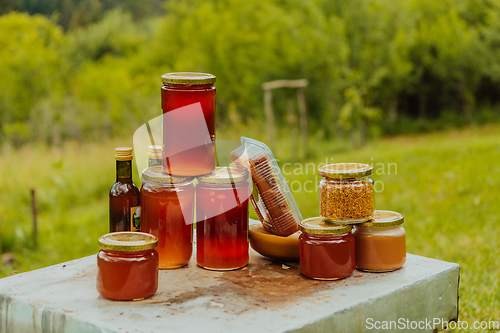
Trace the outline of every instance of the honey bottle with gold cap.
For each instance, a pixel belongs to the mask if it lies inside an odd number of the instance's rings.
[[[115,148],[116,170],[116,181],[111,188],[109,194],[109,232],[132,231],[138,231],[140,227],[140,192],[136,185],[132,182],[132,169],[133,149],[129,147],[120,147]]]

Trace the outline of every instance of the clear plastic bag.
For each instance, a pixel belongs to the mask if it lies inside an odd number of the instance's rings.
[[[251,175],[254,184],[254,188],[250,200],[255,211],[258,217],[265,229],[274,234],[281,236],[287,236],[292,234],[298,230],[298,224],[303,218],[283,175],[270,149],[262,142],[249,138],[241,137],[242,146],[231,152],[231,158],[235,166],[247,169]]]

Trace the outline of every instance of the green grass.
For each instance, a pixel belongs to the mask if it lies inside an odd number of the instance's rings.
[[[108,203],[107,194],[115,178],[114,161],[114,146],[128,144],[129,142],[109,141],[102,145],[92,144],[81,145],[75,142],[68,143],[60,148],[48,148],[44,146],[31,146],[18,150],[4,149],[0,163],[2,174],[0,178],[0,229],[0,247],[2,252],[10,251],[14,253],[16,261],[12,266],[4,267],[0,265],[0,275],[4,276],[15,269],[21,272],[73,259],[94,253],[98,250],[96,239],[108,230]],[[31,188],[35,189],[38,213],[38,223],[39,227],[38,248],[34,247],[30,192]]]
[[[476,320],[500,320],[500,244],[499,240],[500,206],[498,199],[500,182],[500,125],[492,125],[437,133],[381,139],[359,150],[349,150],[340,141],[330,142],[319,139],[311,140],[312,157],[298,161],[291,158],[292,150],[287,135],[282,135],[275,152],[285,169],[287,180],[294,190],[294,194],[304,217],[318,216],[317,165],[326,162],[356,162],[373,163],[375,170],[374,179],[385,186],[383,190],[376,193],[376,208],[399,211],[406,216],[407,250],[411,253],[461,264],[460,299],[460,319],[471,323]],[[119,145],[131,145],[129,141],[108,140],[98,144],[85,144],[69,143],[60,148],[48,148],[41,146],[32,146],[17,150],[4,149],[0,161],[0,229],[0,245],[2,252],[9,251],[15,255],[16,262],[8,267],[0,266],[0,277],[14,270],[22,272],[92,254],[98,251],[96,239],[108,230],[108,208],[107,193],[115,178],[113,148]],[[31,240],[30,188],[36,188],[39,212],[39,247],[35,249]],[[218,135],[218,139],[237,139],[237,134],[227,135],[223,132]],[[254,134],[257,139],[266,139],[262,132]],[[389,163],[393,163],[390,175],[387,170]]]
[[[373,178],[384,184],[384,190],[375,194],[376,208],[394,210],[404,214],[407,233],[407,252],[461,264],[460,299],[460,320],[467,320],[471,326],[474,320],[500,320],[500,243],[499,239],[500,205],[498,199],[500,184],[500,126],[491,126],[464,130],[380,140],[360,150],[337,153],[330,153],[327,145],[322,144],[324,155],[315,159],[317,163],[325,162],[324,156],[330,156],[334,162],[358,162],[373,163],[375,168]],[[297,191],[294,195],[301,208],[304,217],[316,216],[318,212],[317,194]],[[287,178],[290,182],[297,180],[303,183],[308,180],[316,182],[315,173],[297,176],[291,175]],[[397,164],[397,175],[391,167],[391,175],[387,169],[389,163]]]

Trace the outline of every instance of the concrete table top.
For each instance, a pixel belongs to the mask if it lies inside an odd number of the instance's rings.
[[[349,278],[336,281],[319,281],[308,279],[300,274],[297,263],[284,264],[268,260],[251,250],[249,265],[241,270],[225,272],[209,271],[199,268],[193,258],[188,266],[180,269],[160,271],[159,290],[153,297],[144,300],[123,302],[107,300],[98,294],[95,287],[96,255],[0,279],[0,333],[49,332],[83,332],[87,333],[102,332],[257,332],[372,332],[390,321],[412,325],[411,321],[456,320],[458,316],[459,265],[408,254],[406,265],[400,270],[389,273],[368,273],[355,271]],[[440,330],[442,326],[426,324],[425,329],[414,329],[418,332]],[[400,331],[414,331],[409,328]]]

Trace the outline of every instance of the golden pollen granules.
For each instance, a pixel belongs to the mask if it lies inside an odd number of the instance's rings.
[[[319,184],[320,190],[320,212],[321,216],[340,223],[358,223],[370,220],[374,213],[373,186],[373,182],[369,176],[374,169],[370,166],[365,164],[353,163],[340,163],[323,166],[319,170],[319,174],[323,177]]]
[[[320,199],[321,205],[320,210],[321,216],[325,217],[334,221],[345,222],[365,221],[370,219],[374,212],[373,186],[370,182],[361,180],[349,181],[344,180],[342,181],[327,179],[320,184]]]

